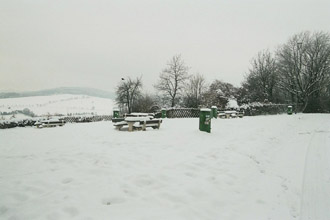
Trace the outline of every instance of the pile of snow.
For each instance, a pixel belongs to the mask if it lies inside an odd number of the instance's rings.
[[[0,112],[11,112],[17,110],[22,110],[26,108],[32,111],[35,115],[60,114],[64,115],[71,114],[88,114],[107,115],[112,114],[112,110],[115,105],[114,101],[110,99],[95,97],[88,96],[84,95],[53,95],[49,96],[39,96],[18,98],[0,99]]]
[[[132,219],[197,220],[286,219],[330,219],[329,210],[330,152],[328,148],[330,144],[330,115],[298,115],[290,115],[245,117],[237,120],[212,120],[212,134],[198,131],[199,119],[165,119],[159,130],[152,130],[131,132],[114,130],[112,122],[103,122],[83,124],[68,124],[63,127],[46,129],[20,128],[0,131],[0,219],[88,219],[92,220],[105,219],[127,220]]]

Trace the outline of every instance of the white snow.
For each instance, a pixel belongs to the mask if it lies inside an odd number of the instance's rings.
[[[85,95],[70,95],[68,94],[66,95],[37,96],[32,97],[12,98],[4,99],[0,99],[0,112],[9,112],[17,110],[22,110],[26,108],[30,109],[34,113],[38,115],[57,114],[61,114],[65,115],[70,114],[81,114],[85,113],[89,114],[108,115],[112,114],[112,110],[115,106],[114,100],[103,98],[93,97]]]
[[[247,104],[243,104],[239,107],[241,108],[246,109],[253,107],[261,107],[265,105],[269,105],[268,104],[257,102],[253,102],[251,103]]]
[[[146,121],[150,120],[151,117],[127,117],[126,116],[125,121],[133,121],[131,122],[136,121]]]
[[[301,210],[301,220],[318,219],[325,220],[329,219],[330,195],[330,186],[329,188],[330,180],[329,176],[330,166],[330,152],[329,148],[330,144],[329,125],[324,124],[313,133],[308,146],[308,153],[306,154],[305,169],[303,184]]]
[[[229,114],[236,114],[238,112],[236,111],[224,111],[224,113]]]
[[[227,106],[226,104],[226,109],[239,109],[239,106],[236,99],[229,98],[228,101]]]
[[[32,117],[22,114],[15,114],[14,118],[13,115],[1,115],[0,118],[0,122],[5,121],[20,121],[24,119],[31,119]]]
[[[199,119],[164,119],[159,130],[153,130],[129,132],[115,130],[111,122],[105,122],[74,124],[49,129],[21,128],[0,130],[0,219],[84,219],[95,220],[104,219],[129,220],[133,219],[154,220],[197,220],[286,219],[330,219],[329,205],[330,181],[329,163],[330,123],[330,115],[323,114],[295,115],[257,116],[233,120],[212,119],[212,133],[200,132],[198,128]]]
[[[128,114],[134,116],[139,117],[143,117],[150,116],[149,113],[137,113],[136,112]]]

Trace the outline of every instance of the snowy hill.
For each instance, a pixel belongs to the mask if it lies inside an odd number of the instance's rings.
[[[0,99],[0,111],[4,116],[7,113],[12,112],[18,110],[22,111],[27,109],[31,111],[36,115],[59,114],[65,115],[70,114],[87,114],[108,115],[112,113],[112,110],[115,105],[115,103],[112,99],[96,97],[85,95],[78,95],[64,94],[62,95],[38,96],[16,98],[12,98]]]
[[[114,93],[98,89],[81,87],[59,87],[61,88],[56,88],[44,90],[35,91],[19,92],[0,92],[0,99],[7,98],[32,97],[30,96],[46,96],[63,94],[82,95],[86,95],[95,97],[106,98],[114,99],[115,97]]]

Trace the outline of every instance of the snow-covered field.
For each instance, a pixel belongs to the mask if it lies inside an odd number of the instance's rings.
[[[22,110],[26,108],[30,109],[34,113],[38,115],[52,114],[61,114],[65,115],[70,114],[84,114],[82,113],[90,114],[107,115],[112,114],[112,111],[115,104],[113,100],[104,98],[93,97],[85,95],[72,95],[69,94],[65,95],[38,96],[17,98],[0,99],[0,112],[9,112],[17,110]]]
[[[112,122],[102,122],[83,124],[68,124],[62,127],[44,129],[26,128],[17,128],[0,131],[0,219],[16,220],[49,219],[71,219],[160,220],[200,220],[293,219],[330,219],[330,150],[330,115],[315,114],[309,115],[298,114],[290,116],[286,115],[246,117],[242,119],[222,119],[212,120],[212,133],[203,133],[198,130],[198,119],[165,119],[159,130],[152,130],[131,132],[114,130]]]

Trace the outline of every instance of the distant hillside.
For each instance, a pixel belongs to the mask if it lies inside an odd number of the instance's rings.
[[[21,97],[1,99],[0,102],[0,115],[9,116],[20,114],[29,115],[27,116],[54,115],[110,115],[115,105],[114,99],[84,95],[66,94],[53,94],[48,96],[39,96]]]
[[[103,98],[115,99],[115,94],[113,93],[97,89],[80,87],[61,87],[59,88],[50,89],[44,90],[35,91],[23,92],[4,92],[0,93],[0,99],[13,98],[25,97],[38,96],[45,96],[63,94],[81,95],[85,95]]]

